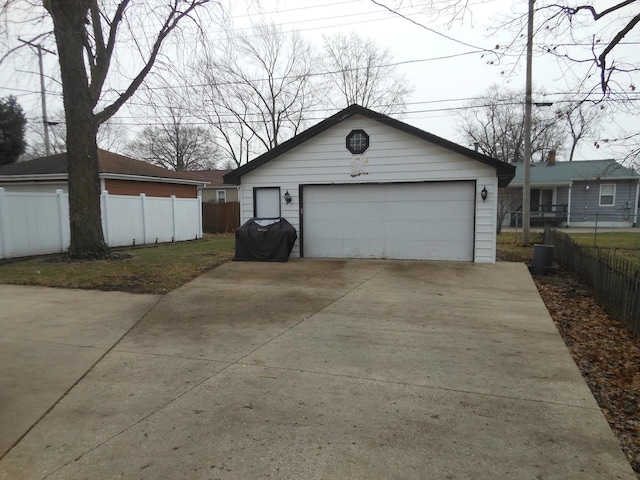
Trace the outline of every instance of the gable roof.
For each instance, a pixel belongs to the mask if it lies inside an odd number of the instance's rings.
[[[555,185],[557,186],[568,185],[575,181],[588,180],[592,181],[597,180],[617,180],[635,178],[640,178],[637,172],[630,168],[624,166],[611,159],[605,160],[579,161],[571,161],[557,162],[550,164],[548,162],[532,163],[530,170],[530,183],[533,185]],[[524,175],[524,167],[522,163],[516,164],[516,174],[510,185],[512,187],[522,186]]]
[[[98,156],[99,170],[101,177],[113,177],[130,176],[151,179],[167,179],[174,180],[178,183],[203,184],[204,181],[192,178],[185,172],[176,172],[125,156],[99,149]],[[49,179],[66,179],[68,174],[67,153],[59,154],[37,158],[32,160],[0,166],[0,180],[19,180],[30,179],[34,180],[45,177]]]
[[[184,172],[190,177],[196,180],[200,180],[208,183],[207,187],[234,187],[231,185],[225,184],[223,177],[227,174],[233,170],[227,169],[225,170],[199,170]]]
[[[224,176],[225,183],[239,185],[241,177],[308,140],[347,119],[355,115],[361,115],[440,146],[447,149],[496,168],[500,187],[508,185],[515,173],[514,166],[467,148],[382,114],[373,111],[359,105],[353,104],[297,135],[235,170]]]

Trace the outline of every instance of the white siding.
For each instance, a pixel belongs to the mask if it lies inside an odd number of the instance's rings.
[[[253,216],[253,187],[279,186],[282,192],[289,191],[293,201],[287,205],[281,197],[282,214],[300,233],[299,202],[299,185],[316,184],[380,183],[461,180],[476,180],[475,238],[474,261],[480,263],[495,263],[495,225],[497,209],[497,176],[494,168],[363,116],[354,116],[319,134],[291,150],[243,176],[240,192],[241,218],[242,224]],[[352,129],[363,129],[370,135],[370,148],[361,156],[354,156],[345,147],[345,138]],[[363,174],[351,177],[353,158],[360,158]],[[486,202],[481,201],[480,192],[486,186],[489,193]],[[299,243],[297,241],[291,256],[300,256]]]

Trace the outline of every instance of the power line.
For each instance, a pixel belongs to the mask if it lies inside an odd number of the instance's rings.
[[[403,114],[408,116],[422,114],[452,113],[466,110],[496,106],[520,106],[524,103],[521,101],[505,101],[496,103],[467,104],[458,106],[451,106],[445,107],[413,109],[404,111]],[[152,117],[160,120],[151,122],[150,120],[140,121],[140,116],[134,115],[118,115],[113,122],[115,124],[131,126],[151,127],[165,125],[167,122],[162,122],[162,118],[170,119],[169,114],[165,117],[156,114]],[[408,102],[406,106],[414,106],[467,101],[481,100],[483,97],[467,97],[465,98],[433,100],[416,102]],[[187,108],[183,108],[190,120],[182,120],[181,124],[187,126],[204,126],[211,125],[209,121],[202,120],[187,113],[191,110]],[[307,117],[307,121],[319,121],[325,119],[328,109],[309,109]],[[234,120],[233,114],[229,113],[220,115],[223,120],[221,123],[229,125],[235,125],[241,123]],[[572,104],[573,100],[562,100],[554,102],[554,104]],[[259,121],[262,117],[260,113],[249,114],[255,116],[255,121]],[[387,105],[372,106],[373,109],[386,107]],[[136,120],[134,121],[122,121],[127,119]],[[634,102],[640,100],[639,96]],[[313,114],[323,114],[321,116]]]

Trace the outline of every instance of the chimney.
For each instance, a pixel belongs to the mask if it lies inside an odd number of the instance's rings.
[[[474,142],[474,144],[475,152],[479,152],[479,146],[480,146],[479,142]]]
[[[556,162],[556,151],[557,150],[553,149],[549,151],[547,161],[547,166],[555,166]]]

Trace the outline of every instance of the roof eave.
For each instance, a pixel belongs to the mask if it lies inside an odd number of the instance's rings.
[[[204,187],[208,182],[187,179],[166,177],[158,177],[129,174],[122,174],[105,172],[99,174],[100,178],[109,179],[115,179],[163,183],[172,183],[190,185],[200,186]]]
[[[573,178],[572,177],[571,182],[583,181],[607,181],[630,180],[640,180],[640,176],[625,176],[623,177],[602,177],[580,178]]]
[[[55,174],[33,174],[11,175],[0,175],[0,182],[10,182],[33,181],[67,181],[68,174],[64,173],[59,173]]]

